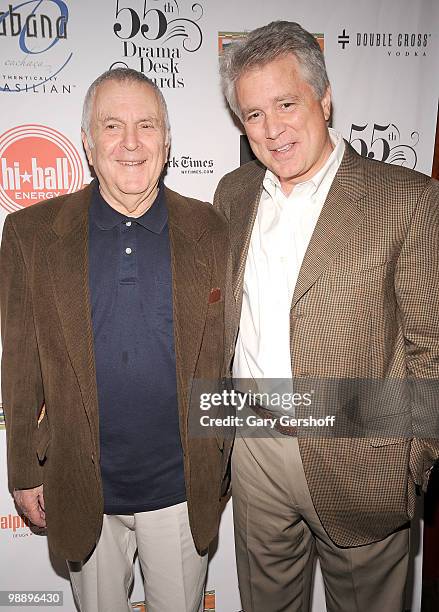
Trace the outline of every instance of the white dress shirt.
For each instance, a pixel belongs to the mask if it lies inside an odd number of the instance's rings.
[[[345,147],[341,134],[331,129],[330,135],[334,148],[325,165],[310,179],[296,185],[289,196],[284,195],[277,177],[267,169],[263,182],[263,189],[251,237],[245,271],[241,317],[233,368],[233,377],[247,379],[292,379],[290,347],[290,311],[294,289],[305,253],[329,190],[342,159]]]

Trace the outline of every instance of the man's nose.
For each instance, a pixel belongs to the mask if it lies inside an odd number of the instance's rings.
[[[136,150],[139,146],[139,141],[138,134],[136,126],[130,126],[126,125],[124,130],[122,146],[123,146],[128,150]]]
[[[274,114],[267,114],[265,117],[265,137],[270,140],[274,140],[285,130],[283,123],[279,117]]]

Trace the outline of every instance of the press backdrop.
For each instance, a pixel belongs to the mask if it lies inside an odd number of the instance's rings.
[[[105,70],[113,66],[127,66],[140,70],[159,84],[168,103],[172,128],[172,147],[165,181],[172,189],[211,202],[218,179],[248,158],[239,128],[232,119],[221,96],[218,79],[218,55],[223,47],[247,31],[276,19],[296,20],[317,37],[326,56],[334,103],[333,124],[362,155],[431,173],[439,82],[437,77],[439,4],[436,0],[294,0],[115,0],[0,0],[0,227],[8,213],[50,197],[77,190],[91,179],[80,140],[81,103],[88,85]],[[0,429],[0,590],[60,589],[64,595],[63,611],[75,611],[63,561],[52,557],[44,537],[33,535],[17,514],[6,485],[5,432]],[[206,609],[222,612],[236,612],[241,609],[237,587],[230,503],[223,516],[218,545],[210,563]],[[420,611],[421,524],[416,520],[413,529],[413,585],[407,608]],[[321,576],[317,571],[313,612],[325,611]],[[137,567],[133,601],[144,600]]]

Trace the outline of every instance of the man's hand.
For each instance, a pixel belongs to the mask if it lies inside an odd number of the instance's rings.
[[[13,494],[16,503],[22,512],[30,521],[30,522],[39,527],[46,527],[45,512],[43,490],[43,484],[37,487],[32,489],[14,490]]]

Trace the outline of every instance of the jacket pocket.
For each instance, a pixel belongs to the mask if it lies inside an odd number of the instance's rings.
[[[403,437],[374,437],[372,438],[368,438],[368,443],[373,447],[379,447],[388,446],[392,445],[405,443],[410,441],[410,439]]]
[[[36,451],[38,459],[42,463],[46,459],[47,453],[48,448],[50,444],[50,431],[47,417],[44,417],[40,422],[38,427],[37,434],[37,442]]]

